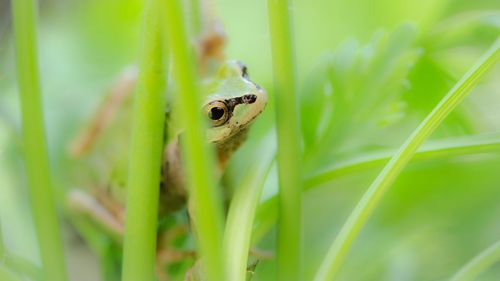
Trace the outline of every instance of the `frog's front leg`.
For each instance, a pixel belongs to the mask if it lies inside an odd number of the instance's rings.
[[[81,216],[88,218],[104,231],[119,241],[122,240],[124,233],[124,222],[120,216],[117,216],[116,212],[110,210],[109,202],[104,204],[95,197],[80,189],[74,189],[69,192],[67,199],[68,209],[77,216]]]
[[[207,28],[201,33],[197,39],[197,46],[199,66],[199,71],[202,76],[207,75],[212,69],[213,65],[218,65],[223,62],[225,58],[224,54],[224,50],[226,39],[224,31],[220,22],[215,20],[210,23],[208,28]]]
[[[137,69],[134,67],[127,67],[113,84],[105,97],[101,102],[96,112],[90,121],[86,126],[69,145],[68,152],[72,157],[77,158],[85,154],[92,149],[97,139],[107,127],[111,124],[117,113],[120,110],[127,99],[131,98],[135,86],[137,81]]]

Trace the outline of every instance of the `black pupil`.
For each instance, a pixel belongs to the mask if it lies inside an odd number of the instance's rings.
[[[224,115],[224,109],[220,107],[212,107],[209,113],[209,117],[213,120],[217,120],[221,119]]]

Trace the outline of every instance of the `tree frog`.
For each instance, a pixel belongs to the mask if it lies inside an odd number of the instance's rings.
[[[89,125],[70,147],[70,154],[77,157],[86,164],[77,167],[75,175],[86,177],[83,184],[88,190],[75,189],[69,193],[69,204],[71,209],[90,218],[118,239],[123,235],[124,217],[124,207],[128,164],[127,157],[130,134],[130,116],[132,100],[131,91],[134,85],[134,75],[126,74],[117,86],[113,87]],[[216,151],[217,159],[216,172],[220,175],[234,151],[242,144],[253,121],[263,112],[268,100],[266,92],[257,84],[250,80],[245,66],[239,61],[225,61],[213,77],[202,82],[202,91],[206,97],[204,104],[200,105],[200,112],[209,124],[206,133],[206,141],[212,143]],[[161,182],[159,186],[160,190],[159,217],[166,216],[180,209],[185,205],[187,193],[185,187],[182,169],[182,159],[179,147],[179,139],[182,135],[175,109],[175,102],[171,102],[174,108],[168,113]]]

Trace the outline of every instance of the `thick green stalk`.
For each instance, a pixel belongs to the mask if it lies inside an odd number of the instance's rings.
[[[363,196],[350,215],[331,246],[327,254],[315,276],[315,281],[335,280],[334,279],[345,257],[353,242],[383,196],[402,170],[411,159],[418,148],[427,138],[442,122],[445,118],[467,95],[470,91],[479,81],[500,59],[500,37],[487,52],[483,56],[476,65],[471,68],[429,114],[408,138],[398,151],[386,165]]]
[[[271,138],[266,138],[259,150],[264,157],[258,158],[255,164],[250,168],[243,181],[236,191],[231,202],[227,218],[227,222],[224,234],[224,254],[226,266],[228,273],[228,280],[235,281],[246,281],[248,256],[250,249],[252,230],[256,211],[266,177],[271,167],[276,154],[274,145],[270,144]]]
[[[279,188],[279,206],[277,244],[278,280],[301,280],[301,193],[300,144],[297,103],[296,71],[291,29],[290,25],[291,19],[289,14],[290,4],[288,0],[268,0],[269,19],[272,43],[272,53],[276,110],[277,135],[278,139],[278,166]]]
[[[451,281],[470,281],[475,280],[478,275],[483,272],[491,266],[496,263],[500,261],[500,240],[485,250],[475,257],[460,269],[451,279]]]
[[[22,134],[25,165],[30,191],[31,206],[41,257],[45,279],[53,281],[62,281],[67,279],[62,243],[51,183],[49,164],[44,124],[39,76],[38,70],[36,34],[36,4],[31,0],[12,0],[12,9],[16,50],[17,70],[17,75],[20,98],[22,121]]]
[[[143,37],[143,44],[141,53],[139,81],[134,103],[132,138],[129,171],[128,188],[126,202],[127,207],[125,229],[123,265],[123,280],[127,281],[146,280],[153,280],[154,276],[156,251],[156,234],[161,163],[163,153],[164,117],[165,103],[164,98],[166,71],[165,52],[163,42],[163,32],[161,22],[162,0],[150,0],[145,7]]]
[[[173,59],[173,70],[174,83],[179,94],[180,113],[186,129],[181,139],[184,153],[184,165],[188,188],[190,193],[189,204],[190,213],[194,227],[198,250],[201,255],[204,271],[207,275],[207,280],[220,281],[226,280],[222,254],[223,223],[221,198],[216,185],[213,170],[209,167],[214,167],[213,154],[208,149],[205,139],[205,130],[206,126],[203,122],[200,112],[201,99],[199,91],[198,81],[195,69],[193,48],[189,44],[181,4],[179,0],[166,1],[166,14],[168,40]]]

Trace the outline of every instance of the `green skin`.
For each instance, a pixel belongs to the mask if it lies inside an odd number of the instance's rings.
[[[129,141],[115,141],[123,138],[127,140],[130,133],[130,112],[132,104],[131,95],[127,95],[120,103],[119,109],[115,111],[112,120],[105,129],[98,133],[90,150],[81,160],[82,166],[77,168],[76,175],[84,175],[83,186],[91,187],[89,193],[78,189],[69,192],[68,203],[72,210],[89,217],[95,222],[116,237],[121,237],[123,233],[123,205],[125,200],[127,169],[127,157],[123,157],[123,151],[128,151]],[[246,134],[252,123],[263,111],[267,103],[267,95],[263,89],[249,79],[244,65],[236,61],[228,61],[221,66],[214,78],[203,82],[203,91],[206,95],[205,102],[202,108],[202,112],[210,124],[206,132],[207,141],[214,144],[218,161],[217,174],[221,174],[230,156],[245,140]],[[182,137],[182,125],[173,105],[174,110],[168,114],[167,138],[164,153],[164,159],[162,167],[162,180],[160,186],[159,214],[160,218],[180,209],[185,205],[187,196],[185,186],[178,140]]]

